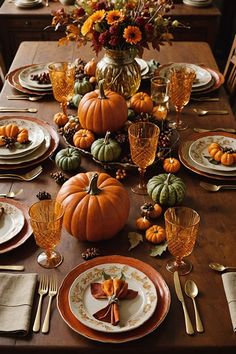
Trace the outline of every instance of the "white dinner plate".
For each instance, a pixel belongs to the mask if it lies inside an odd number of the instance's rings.
[[[209,6],[212,2],[212,0],[200,1],[187,0],[183,0],[183,2],[184,4],[196,7],[204,7]]]
[[[37,82],[38,81],[32,79],[32,75],[39,75],[44,73],[48,73],[48,65],[46,64],[39,64],[37,65],[33,65],[22,70],[19,75],[19,81],[22,86],[25,85],[38,90],[39,89],[52,89],[52,87],[51,83],[47,84],[41,84]]]
[[[79,275],[72,284],[69,291],[69,305],[72,312],[79,321],[88,327],[102,332],[113,333],[118,333],[132,330],[140,326],[150,318],[154,312],[157,305],[157,294],[156,289],[152,281],[142,272],[130,266],[118,263],[108,263],[95,266]],[[108,300],[105,299],[101,300],[96,299],[91,295],[90,284],[96,282],[101,282],[104,280],[103,276],[103,272],[110,275],[112,278],[119,277],[123,274],[130,289],[138,291],[138,295],[132,300],[119,300],[120,322],[117,326],[98,320],[92,316],[94,313],[103,308],[108,304]]]
[[[230,166],[226,166],[221,164],[216,164],[211,162],[212,160],[214,161],[210,156],[209,151],[208,153],[208,148],[211,143],[218,143],[223,147],[229,147],[233,149],[234,151],[236,148],[236,139],[224,136],[218,135],[210,135],[212,136],[207,136],[200,138],[192,143],[190,146],[189,150],[189,154],[192,160],[198,165],[208,169],[218,171],[216,172],[223,171],[228,172],[232,171],[236,171],[236,164]]]
[[[193,89],[203,86],[207,85],[212,79],[212,77],[209,71],[197,65],[188,63],[173,63],[171,64],[162,66],[164,67],[160,69],[159,74],[161,76],[168,76],[170,71],[172,68],[176,68],[181,66],[185,66],[190,68],[194,70],[196,74],[196,77],[192,87],[193,87]]]
[[[2,244],[7,241],[8,241],[14,237],[20,232],[24,225],[24,216],[22,211],[15,206],[6,202],[0,202],[0,207],[4,207],[4,211],[0,218],[0,244]]]
[[[42,0],[36,0],[38,1],[29,2],[15,1],[15,5],[18,7],[23,8],[32,8],[42,4]]]
[[[13,119],[1,120],[0,126],[1,125],[2,126],[10,124],[14,124],[18,126],[18,128],[25,128],[29,131],[28,132],[30,143],[26,144],[21,144],[17,143],[15,144],[16,148],[12,149],[6,148],[5,146],[1,146],[0,149],[0,158],[7,159],[18,158],[22,156],[24,156],[31,152],[41,145],[44,140],[44,132],[42,128],[37,124],[36,123],[19,118],[19,119],[15,118]]]
[[[141,76],[143,76],[147,74],[149,70],[149,67],[146,61],[140,58],[135,58],[136,62],[139,64],[141,72]]]
[[[31,150],[29,154],[15,158],[7,159],[9,158],[4,159],[0,158],[0,165],[18,165],[23,163],[32,161],[40,157],[49,149],[51,141],[51,137],[48,131],[42,127],[41,128],[44,134],[44,138],[43,142],[34,150],[32,152]]]

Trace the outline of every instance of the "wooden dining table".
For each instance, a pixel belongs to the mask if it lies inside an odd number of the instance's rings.
[[[136,170],[127,172],[127,177],[121,182],[128,191],[131,203],[130,215],[125,228],[110,240],[96,243],[80,242],[63,229],[61,241],[58,248],[64,256],[64,261],[57,269],[47,270],[39,266],[36,260],[39,249],[36,245],[33,235],[23,244],[15,249],[0,255],[0,264],[24,264],[26,273],[57,274],[59,285],[72,269],[83,262],[82,254],[88,247],[99,247],[102,256],[117,255],[126,256],[142,261],[151,266],[159,273],[168,286],[171,297],[171,304],[166,318],[153,332],[139,339],[122,343],[104,343],[87,338],[74,331],[65,323],[57,309],[57,302],[53,301],[49,334],[33,333],[32,328],[38,301],[37,291],[35,294],[30,331],[26,337],[8,336],[0,336],[0,352],[5,354],[16,353],[85,353],[89,354],[120,353],[173,353],[177,354],[198,353],[206,354],[215,353],[232,354],[236,352],[236,337],[233,330],[221,275],[209,268],[209,262],[216,262],[236,267],[236,252],[235,221],[236,199],[234,190],[223,190],[216,193],[207,192],[199,185],[201,181],[223,184],[227,181],[219,181],[196,174],[183,166],[177,174],[186,184],[186,195],[182,205],[195,209],[199,214],[201,219],[199,232],[193,252],[188,258],[194,266],[190,274],[179,277],[183,288],[186,279],[193,279],[198,286],[199,294],[196,300],[205,330],[204,333],[196,333],[192,336],[186,335],[182,306],[176,296],[172,274],[166,270],[166,263],[171,256],[168,251],[159,256],[150,257],[150,244],[145,241],[129,251],[128,232],[136,230],[135,221],[140,215],[140,206],[151,198],[134,194],[131,190],[131,185],[139,178]],[[189,128],[180,133],[179,141],[172,155],[177,156],[178,144],[193,133],[193,128],[197,127],[210,129],[219,127],[226,128],[236,128],[234,116],[228,101],[223,85],[219,90],[210,94],[220,99],[216,102],[191,102],[184,108],[183,119],[188,120]],[[59,47],[57,42],[22,42],[9,71],[26,65],[59,61],[71,61],[80,57],[86,61],[95,56],[90,47],[77,48],[74,44],[64,47]],[[218,70],[216,62],[208,44],[203,42],[174,42],[172,46],[164,45],[159,52],[153,50],[145,51],[143,58],[156,60],[163,64],[174,62],[202,63],[210,68]],[[55,198],[60,188],[50,174],[58,170],[52,157],[42,163],[43,173],[31,182],[5,180],[0,182],[0,192],[16,191],[23,187],[23,192],[17,200],[28,207],[37,201],[36,193],[45,190]],[[9,101],[6,95],[19,93],[6,82],[0,95],[0,106],[8,106],[22,108],[27,107],[38,108],[38,113],[1,113],[0,117],[8,116],[33,117],[46,121],[57,130],[57,127],[53,121],[54,114],[59,111],[59,105],[52,96],[35,102],[23,101]],[[82,157],[82,162],[78,173],[89,171],[104,171],[103,167],[97,164],[88,157]],[[229,115],[212,115],[200,117],[192,110],[197,107],[212,109],[228,109]],[[161,160],[148,171],[147,177],[163,173]],[[194,324],[194,313],[191,299],[184,295],[191,319]],[[47,303],[46,297],[43,302],[43,316],[45,315]],[[164,225],[163,215],[156,221],[160,225]],[[60,136],[60,148],[67,146]],[[108,170],[110,174],[114,177],[116,172]],[[170,118],[175,116],[171,107]],[[72,108],[69,113],[77,113]],[[229,184],[236,184],[234,180]]]

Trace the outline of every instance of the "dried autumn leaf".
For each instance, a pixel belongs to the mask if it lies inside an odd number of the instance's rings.
[[[159,244],[152,247],[150,254],[150,256],[154,257],[162,255],[162,253],[166,251],[167,249],[167,241],[166,241],[163,243]]]
[[[130,250],[134,248],[141,242],[143,242],[143,236],[141,234],[134,232],[129,232],[128,237],[130,244],[131,245],[128,250],[130,251]]]

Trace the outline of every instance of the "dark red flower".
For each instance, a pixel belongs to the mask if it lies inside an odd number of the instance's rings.
[[[135,21],[136,25],[140,26],[144,26],[146,22],[144,18],[142,17],[137,17]]]
[[[151,37],[154,33],[154,27],[151,23],[147,23],[145,26],[145,30],[147,37]]]
[[[76,9],[75,9],[74,13],[77,17],[81,17],[85,15],[85,12],[83,8],[81,7]]]
[[[117,46],[119,43],[119,37],[117,36],[112,36],[110,40],[109,39],[109,44],[112,46]]]
[[[101,9],[107,10],[107,6],[105,5],[107,5],[105,1],[99,1],[96,5],[95,9],[98,10],[103,10]]]
[[[98,39],[99,43],[102,43],[100,44],[105,45],[109,42],[110,38],[110,34],[108,30],[100,34]]]
[[[116,25],[114,25],[110,27],[109,31],[111,35],[118,35],[119,27]]]

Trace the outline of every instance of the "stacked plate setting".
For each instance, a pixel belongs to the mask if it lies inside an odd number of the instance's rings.
[[[205,133],[197,134],[187,137],[181,144],[179,148],[179,157],[181,161],[187,168],[196,173],[210,178],[222,180],[236,180],[236,164],[228,166],[218,163],[209,155],[208,148],[211,143],[218,143],[224,148],[232,148],[234,151],[236,148],[236,139],[234,135],[229,133]]]
[[[196,7],[205,7],[209,6],[212,2],[212,0],[183,0],[183,3],[186,5],[188,5]]]
[[[40,83],[36,80],[33,79],[34,76],[38,76],[46,74],[48,74],[48,69],[46,64],[42,64],[38,65],[33,65],[24,69],[20,71],[19,76],[19,82],[21,86],[27,89],[34,91],[50,92],[52,91],[52,87],[51,83]]]
[[[42,4],[42,0],[16,0],[15,3],[15,4],[17,7],[26,8],[30,8],[38,6]]]
[[[188,63],[169,63],[171,64],[162,65],[158,71],[160,76],[169,76],[170,74],[170,70],[176,68],[185,66],[190,68],[194,70],[196,74],[196,77],[193,84],[192,89],[192,96],[196,95],[203,95],[207,93],[211,92],[217,89],[223,84],[224,80],[224,78],[222,74],[212,69],[197,65]]]

